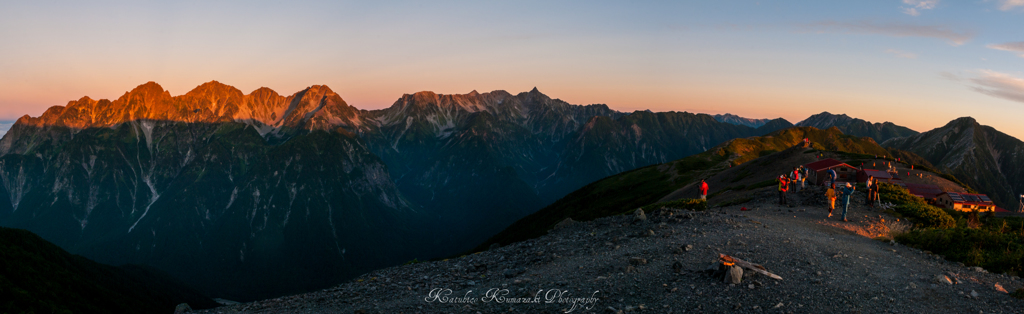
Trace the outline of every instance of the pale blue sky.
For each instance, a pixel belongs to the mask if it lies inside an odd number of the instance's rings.
[[[754,1],[652,2],[596,1],[333,2],[207,1],[56,2],[0,1],[0,120],[40,114],[46,108],[85,96],[113,99],[146,81],[156,81],[175,96],[214,79],[248,92],[265,85],[286,96],[314,84],[328,85],[353,106],[366,109],[384,108],[404,94],[428,89],[442,94],[503,89],[516,94],[537,86],[543,93],[576,104],[606,103],[614,109],[730,113],[755,118],[783,117],[794,123],[820,111],[846,114],[876,122],[891,121],[923,132],[965,115],[1019,138],[1024,135],[1024,0],[976,1]]]

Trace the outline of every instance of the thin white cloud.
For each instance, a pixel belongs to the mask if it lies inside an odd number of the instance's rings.
[[[1024,0],[998,0],[999,6],[999,10],[1004,11],[1008,11],[1014,9],[1014,8],[1024,6]]]
[[[870,21],[844,22],[834,21],[823,21],[804,25],[804,29],[820,33],[853,33],[874,34],[898,37],[923,37],[941,39],[946,40],[950,45],[959,46],[973,39],[975,33],[968,31],[957,31],[944,26],[906,24],[896,23],[878,23]]]
[[[896,56],[901,58],[916,59],[918,55],[914,53],[899,50],[895,49],[887,49],[885,52]]]
[[[985,46],[992,49],[1014,52],[1017,53],[1021,53],[1020,56],[1024,58],[1024,41],[1019,42],[1014,42],[999,44],[992,44]]]
[[[903,0],[902,2],[911,7],[901,7],[902,11],[906,14],[913,16],[920,16],[920,10],[930,10],[935,8],[938,4],[940,0]]]
[[[1011,75],[990,70],[979,70],[980,76],[969,80],[977,86],[969,86],[974,91],[991,96],[1013,101],[1024,103],[1024,79],[1015,77]]]

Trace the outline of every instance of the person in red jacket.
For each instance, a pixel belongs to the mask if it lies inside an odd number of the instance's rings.
[[[704,179],[702,179],[700,183],[700,187],[699,188],[701,196],[701,200],[706,201],[706,197],[709,189],[708,184],[706,183]]]
[[[785,175],[781,175],[779,178],[779,186],[778,186],[780,201],[780,205],[785,205],[787,204],[786,199],[786,193],[788,190],[788,186],[789,180]]]

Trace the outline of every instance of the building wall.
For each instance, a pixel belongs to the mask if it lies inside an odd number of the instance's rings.
[[[968,212],[976,210],[980,212],[995,211],[995,204],[977,205],[970,205],[962,203],[957,202],[953,202],[951,198],[946,194],[942,194],[937,197],[936,202],[937,205],[944,208],[949,209]]]

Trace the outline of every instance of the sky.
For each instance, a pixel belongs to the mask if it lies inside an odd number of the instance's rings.
[[[387,108],[402,95],[422,91],[450,94],[504,90],[514,94],[536,88],[547,95],[574,104],[605,104],[616,110],[684,111],[710,114],[731,113],[750,118],[784,118],[794,123],[824,111],[879,122],[888,121],[924,132],[966,115],[1022,140],[1024,133],[1024,0],[746,1],[198,1],[0,1],[0,120],[14,120],[23,115],[39,116],[46,108],[86,96],[96,99],[114,99],[144,82],[156,81],[173,95],[183,94],[205,82],[216,80],[248,92],[265,86],[287,96],[313,85],[327,85],[357,109]]]

